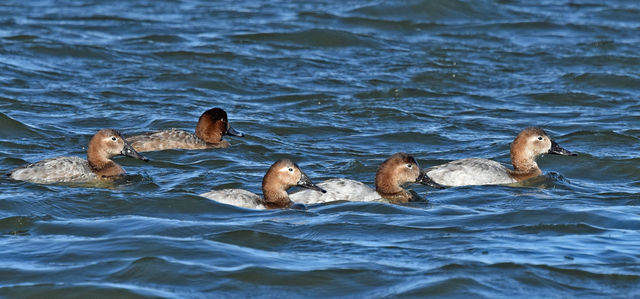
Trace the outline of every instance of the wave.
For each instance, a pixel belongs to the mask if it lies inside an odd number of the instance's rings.
[[[20,122],[1,112],[0,113],[0,127],[2,127],[2,130],[0,130],[0,138],[12,139],[35,138],[40,138],[44,136],[33,128]]]

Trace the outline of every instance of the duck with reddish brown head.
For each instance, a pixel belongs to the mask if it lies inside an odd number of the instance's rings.
[[[230,146],[229,142],[222,139],[224,135],[243,137],[245,135],[237,131],[230,126],[228,121],[227,114],[222,108],[213,108],[204,112],[200,117],[196,126],[195,134],[179,129],[171,129],[155,132],[151,132],[133,136],[128,138],[131,145],[139,152],[155,151],[171,149],[197,149],[220,148],[226,148]]]
[[[577,156],[577,154],[567,151],[550,138],[545,131],[537,127],[530,127],[522,130],[511,144],[510,154],[513,170],[512,170],[497,162],[481,158],[467,158],[428,168],[423,171],[424,183],[437,187],[475,185],[511,184],[541,175],[542,172],[535,160],[543,154],[552,154],[570,156]]]
[[[87,160],[77,157],[58,157],[48,159],[14,169],[8,175],[11,179],[27,181],[38,183],[77,183],[88,182],[101,179],[110,179],[121,176],[125,173],[124,169],[110,159],[115,156],[120,155],[131,157],[145,161],[149,159],[136,152],[121,134],[117,130],[111,129],[104,129],[97,132],[89,142],[87,154]]]
[[[292,187],[297,186],[313,190],[313,192],[327,192],[314,184],[304,172],[299,168],[297,164],[288,159],[280,159],[271,166],[264,176],[262,183],[262,187],[263,197],[248,191],[240,189],[230,189],[214,190],[200,195],[201,196],[226,204],[247,208],[256,209],[278,209],[291,207],[293,204],[289,198],[287,191]]]
[[[403,188],[404,185],[423,181],[421,175],[419,166],[415,159],[410,155],[406,153],[396,153],[387,159],[378,167],[375,178],[375,190],[361,182],[349,179],[337,178],[327,180],[318,184],[318,186],[326,190],[326,194],[313,193],[304,190],[290,194],[290,199],[297,203],[310,204],[337,201],[376,201],[380,200],[387,201],[391,203],[406,203],[406,202],[423,200],[419,195]]]

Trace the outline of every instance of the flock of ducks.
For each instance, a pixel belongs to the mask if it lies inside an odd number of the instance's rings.
[[[281,159],[275,162],[266,173],[262,182],[263,197],[248,191],[239,189],[213,190],[200,195],[222,203],[246,208],[259,209],[289,208],[295,204],[311,204],[335,201],[372,201],[383,200],[393,203],[404,203],[422,199],[418,194],[403,187],[408,184],[417,183],[439,188],[470,185],[511,184],[541,175],[541,171],[536,162],[537,157],[544,154],[576,156],[556,143],[541,128],[529,127],[521,131],[512,143],[510,150],[513,170],[495,161],[478,158],[470,158],[453,161],[421,170],[415,159],[407,153],[396,153],[384,161],[377,169],[374,189],[361,182],[340,178],[332,179],[316,184],[290,159]],[[56,157],[19,167],[6,174],[12,179],[37,183],[74,183],[113,179],[124,175],[126,171],[112,160],[113,156],[122,155],[146,161],[149,160],[138,152],[156,151],[170,149],[201,149],[229,147],[229,142],[223,139],[223,135],[244,136],[229,125],[226,112],[218,107],[204,112],[200,117],[194,133],[173,129],[146,133],[125,138],[115,129],[104,129],[97,132],[89,142],[86,160],[76,157]],[[288,195],[287,190],[296,185],[305,189]]]

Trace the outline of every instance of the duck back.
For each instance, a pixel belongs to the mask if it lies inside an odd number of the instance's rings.
[[[28,181],[36,183],[53,183],[76,182],[85,182],[98,179],[98,176],[94,173],[86,160],[78,157],[57,157],[44,160],[14,169],[9,175],[12,179]]]
[[[169,149],[204,149],[212,146],[192,133],[183,130],[175,129],[165,130],[156,132],[152,132],[128,137],[127,140],[136,151],[140,152],[155,151]]]
[[[213,200],[218,202],[231,205],[245,208],[258,209],[265,209],[265,207],[262,203],[261,197],[251,192],[245,190],[239,189],[224,189],[220,190],[215,190],[199,195]]]
[[[509,184],[517,181],[509,175],[510,171],[507,167],[497,162],[488,159],[478,158],[467,158],[454,161],[444,164],[428,168],[425,171],[426,175],[433,181],[438,184],[444,186],[486,185],[497,184]]]
[[[373,201],[382,199],[380,195],[372,188],[361,182],[348,179],[337,178],[327,180],[318,184],[319,187],[327,191],[327,193],[322,193],[311,190],[300,190],[289,195],[289,197],[294,203],[311,204],[322,203],[336,201]]]

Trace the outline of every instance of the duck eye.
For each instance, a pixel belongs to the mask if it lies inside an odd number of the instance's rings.
[[[293,168],[289,168],[288,170],[289,172],[293,172]]]
[[[409,168],[412,168],[412,165],[411,164],[407,164],[408,169]]]
[[[118,139],[115,137],[110,138],[114,141],[115,141]]]
[[[540,136],[539,135],[538,140],[543,140],[543,138],[544,137]]]

